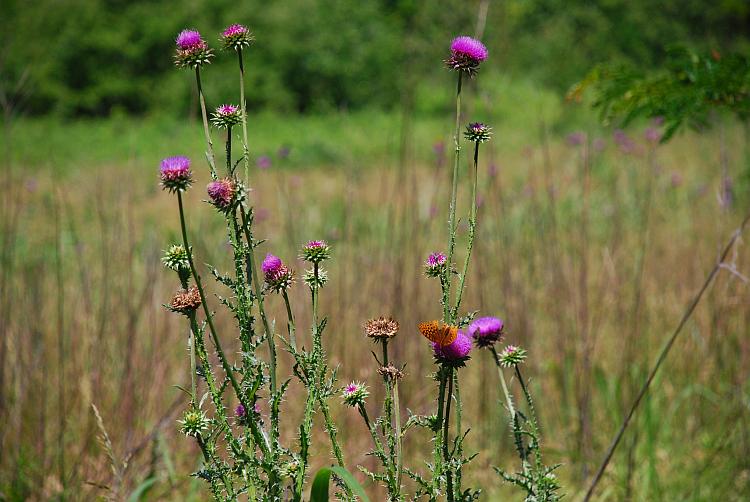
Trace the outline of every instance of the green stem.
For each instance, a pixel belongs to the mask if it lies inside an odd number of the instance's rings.
[[[242,117],[243,139],[243,154],[245,174],[245,183],[249,185],[249,148],[248,144],[247,121],[244,78],[244,67],[242,53],[242,48],[237,48],[240,74],[240,102]]]
[[[441,428],[442,430],[446,387],[446,372],[443,366],[438,370],[440,378],[439,382],[438,405],[436,420],[437,429],[434,432],[434,461],[433,484],[433,490],[439,487],[439,480],[442,473],[443,465],[442,437]]]
[[[200,72],[200,66],[196,66],[195,71],[197,87],[201,109],[202,118],[205,138],[207,146],[206,156],[210,169],[212,178],[217,180],[214,151],[208,123],[208,118],[202,86]]]
[[[289,341],[291,346],[295,353],[297,352],[296,334],[295,321],[289,298],[286,289],[282,289],[282,295],[285,303],[288,319],[288,329]]]
[[[230,178],[233,174],[231,159],[232,145],[232,130],[231,126],[227,126],[226,152],[226,163],[227,173]]]
[[[443,439],[442,444],[444,461],[447,465],[450,460],[449,447],[448,449],[449,429],[450,413],[454,382],[453,377],[454,368],[451,368],[447,376],[448,384],[447,398],[445,408],[445,415],[443,425]],[[446,469],[447,485],[447,497],[449,502],[454,501],[453,483],[451,466],[449,464]]]
[[[394,414],[395,424],[396,446],[396,455],[397,491],[396,495],[400,499],[400,491],[402,483],[403,468],[402,439],[402,430],[400,414],[400,410],[398,388],[398,380],[394,380],[393,385],[393,392]]]
[[[509,414],[511,415],[511,419],[514,419],[515,415],[515,410],[502,369],[500,362],[499,356],[494,346],[491,346],[490,349],[493,355],[497,369],[505,399]]]
[[[453,318],[457,319],[459,308],[461,303],[464,286],[467,275],[474,242],[477,218],[477,193],[478,171],[478,164],[479,142],[475,142],[473,169],[471,197],[471,210],[469,222],[469,232],[467,248],[467,253],[457,292],[457,297],[455,306],[453,312]]]
[[[191,388],[191,406],[196,407],[197,402],[196,398],[197,394],[196,377],[196,369],[194,333],[193,326],[195,323],[195,313],[194,311],[189,314],[190,326],[190,332],[188,340],[188,348],[190,364]]]
[[[448,279],[446,287],[443,294],[444,312],[444,322],[451,323],[452,319],[450,305],[451,276],[453,267],[453,255],[455,244],[456,222],[456,210],[457,190],[458,172],[460,160],[460,117],[461,101],[462,79],[463,72],[458,72],[456,99],[455,128],[454,136],[455,150],[454,164],[452,178],[451,197],[449,211],[449,244],[447,258]]]

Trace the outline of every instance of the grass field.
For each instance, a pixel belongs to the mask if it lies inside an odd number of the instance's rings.
[[[158,262],[163,249],[179,237],[175,201],[157,187],[157,164],[162,157],[184,152],[202,167],[200,122],[153,117],[69,123],[24,119],[6,129],[1,211],[0,318],[2,325],[0,365],[0,500],[92,500],[105,494],[101,487],[119,483],[129,492],[143,487],[145,500],[203,500],[204,484],[186,475],[198,466],[198,449],[177,432],[175,421],[186,399],[174,386],[188,381],[184,325],[162,307],[177,286]],[[530,350],[527,373],[538,402],[548,460],[563,463],[560,473],[569,500],[578,500],[650,365],[746,211],[747,146],[744,129],[729,122],[708,132],[683,134],[664,147],[646,141],[641,125],[627,132],[632,143],[613,140],[612,132],[594,125],[596,119],[529,85],[512,86],[504,79],[486,79],[497,87],[477,90],[465,118],[488,121],[497,133],[481,158],[479,233],[465,301],[466,308],[506,319],[509,340]],[[416,115],[405,124],[397,113],[361,112],[315,117],[261,115],[250,119],[253,154],[270,156],[271,167],[251,172],[251,198],[256,208],[262,254],[272,251],[293,264],[301,242],[322,236],[335,250],[321,309],[330,320],[324,343],[343,383],[351,378],[376,383],[370,344],[360,332],[364,319],[388,313],[405,327],[394,345],[394,359],[407,364],[401,406],[423,413],[434,403],[431,355],[413,326],[438,314],[439,290],[422,273],[422,260],[446,240],[449,179],[450,139],[449,95],[422,96]],[[683,333],[612,463],[599,493],[599,500],[738,501],[750,498],[750,294],[746,282],[750,253],[743,242],[730,257],[737,270],[723,269]],[[513,451],[490,356],[477,350],[462,376],[465,422],[472,427],[468,448],[481,453],[468,469],[469,481],[485,487],[486,500],[521,500],[492,472],[491,465],[512,466]],[[208,172],[198,167],[196,188],[188,192],[188,216],[198,262],[230,267],[221,218],[202,201]],[[337,405],[334,409],[349,462],[372,466],[364,427],[352,411]],[[118,461],[129,461],[121,480],[113,475],[90,404],[98,407]],[[405,447],[415,468],[431,453],[427,438],[415,437]],[[229,318],[219,318],[225,347],[237,349]],[[301,412],[300,388],[293,387],[286,405],[294,417]],[[291,293],[304,306],[307,294],[299,283]],[[283,323],[283,304],[270,302],[275,316]],[[468,213],[468,194],[461,193],[459,211]],[[589,134],[582,143],[568,135],[581,129]],[[318,467],[329,460],[323,448],[315,457]],[[308,323],[309,312],[300,311],[298,325]],[[734,198],[725,196],[729,178]],[[295,435],[290,422],[282,432]]]

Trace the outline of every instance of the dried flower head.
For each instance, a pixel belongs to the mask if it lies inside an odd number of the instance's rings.
[[[443,253],[439,252],[434,252],[430,254],[425,262],[425,272],[427,276],[434,277],[438,277],[442,276],[445,271],[447,267],[447,258]]]
[[[174,244],[165,251],[162,260],[164,266],[172,270],[177,272],[190,270],[188,256],[186,250],[182,245]]]
[[[191,163],[190,159],[184,156],[173,156],[162,160],[160,166],[160,179],[162,188],[173,193],[185,191],[189,188],[192,183],[192,174],[190,169]]]
[[[285,290],[293,284],[294,280],[294,273],[290,268],[286,267],[280,258],[274,255],[269,253],[263,261],[261,265],[261,269],[263,273],[265,281],[269,289],[277,293]]]
[[[187,315],[195,311],[201,304],[201,299],[199,291],[196,286],[192,286],[186,289],[182,289],[176,292],[169,306],[171,311]]]
[[[433,349],[436,360],[440,363],[457,367],[463,366],[468,359],[472,346],[471,340],[462,330],[458,330],[457,334],[453,342],[447,345],[442,345],[438,343],[433,343]]]
[[[236,199],[237,187],[237,183],[233,180],[229,178],[224,178],[224,179],[212,181],[207,186],[207,193],[211,204],[221,211],[227,211],[233,208]]]
[[[468,335],[473,338],[477,346],[481,348],[491,346],[501,338],[503,333],[504,324],[501,319],[494,317],[483,317],[474,320],[468,327]]]
[[[244,47],[250,46],[254,39],[253,35],[248,28],[240,24],[232,24],[225,29],[220,36],[220,40],[224,49],[240,50]]]
[[[242,122],[242,111],[238,105],[224,104],[219,106],[218,106],[212,114],[211,121],[216,127],[227,129],[232,127]]]
[[[180,427],[180,431],[187,436],[199,437],[202,433],[202,431],[208,428],[210,424],[210,421],[203,411],[198,409],[189,409],[184,414],[182,420],[178,420]]]
[[[479,41],[473,38],[466,36],[459,36],[452,41],[451,46],[451,56],[444,62],[450,70],[463,71],[472,78],[477,72],[481,63],[487,59],[488,53],[487,48]]]
[[[472,142],[479,143],[483,143],[487,141],[491,138],[492,132],[491,128],[482,123],[476,122],[467,125],[464,135],[466,139]]]
[[[198,31],[189,29],[184,29],[177,37],[175,41],[176,43],[175,64],[179,67],[189,67],[194,68],[209,63],[213,55],[207,44]]]
[[[369,392],[367,388],[364,384],[357,382],[352,382],[344,388],[342,394],[342,398],[345,404],[352,407],[363,406],[367,397],[369,396]]]
[[[499,355],[500,364],[504,367],[514,367],[524,362],[527,354],[526,350],[513,345],[509,345],[503,349]]]
[[[330,247],[324,240],[311,240],[302,248],[302,252],[300,257],[306,261],[317,264],[329,258],[330,258]]]
[[[383,366],[378,369],[378,373],[386,380],[393,381],[402,379],[404,375],[403,371],[399,369],[392,365]]]
[[[391,338],[395,337],[399,329],[399,323],[391,317],[384,317],[383,316],[366,321],[364,325],[364,333],[375,341],[385,342]]]

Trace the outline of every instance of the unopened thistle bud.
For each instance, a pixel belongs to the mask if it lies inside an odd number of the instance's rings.
[[[386,342],[391,338],[395,337],[399,330],[399,323],[391,317],[382,317],[369,320],[364,324],[364,334],[376,342]]]
[[[164,253],[162,260],[164,266],[174,271],[178,272],[182,270],[186,270],[189,271],[189,262],[187,253],[185,249],[182,245],[174,244],[169,247]]]
[[[303,280],[311,289],[320,289],[326,284],[328,280],[328,276],[327,271],[319,268],[316,275],[315,269],[306,270]]]
[[[514,367],[524,362],[525,358],[526,360],[527,351],[519,347],[512,345],[507,345],[499,355],[500,364],[504,367]]]
[[[250,45],[254,41],[254,37],[248,28],[240,24],[232,24],[225,29],[220,36],[220,40],[224,49],[230,50],[239,50]]]
[[[290,268],[286,267],[280,258],[269,253],[263,261],[261,265],[261,269],[263,273],[265,281],[269,289],[277,293],[287,289],[294,283],[294,273]]]
[[[188,67],[193,68],[209,63],[213,56],[211,49],[209,49],[207,44],[198,31],[186,29],[181,32],[176,39],[176,43],[175,64],[179,67],[184,68]]]
[[[447,267],[447,258],[443,253],[439,252],[435,252],[430,254],[425,262],[425,272],[427,276],[432,277],[440,277],[445,271]]]
[[[468,335],[473,338],[477,346],[481,348],[491,346],[501,338],[503,333],[504,324],[501,319],[493,317],[483,317],[474,320],[468,327]]]
[[[189,409],[184,414],[182,420],[178,420],[180,427],[180,431],[187,436],[200,437],[203,431],[209,427],[210,421],[203,411],[198,409]]]
[[[162,160],[160,166],[160,179],[162,188],[173,193],[186,191],[192,183],[192,174],[190,168],[191,163],[190,159],[184,156],[173,156]]]
[[[491,138],[492,132],[491,128],[486,125],[482,123],[477,122],[468,124],[464,133],[466,139],[472,142],[479,143],[483,143],[487,141]]]
[[[233,208],[236,201],[237,187],[237,182],[229,178],[225,178],[223,179],[210,182],[207,186],[207,195],[208,193],[210,203],[220,211],[225,212]]]
[[[241,123],[242,119],[242,112],[238,105],[224,104],[216,108],[216,109],[212,114],[211,121],[216,127],[220,128],[227,129]]]
[[[301,258],[309,262],[317,264],[330,258],[330,247],[324,240],[311,240],[302,249]]]
[[[451,46],[451,55],[445,62],[446,66],[451,70],[462,71],[466,73],[469,77],[473,77],[478,71],[480,65],[488,56],[487,48],[479,41],[473,38],[466,36],[459,36],[452,41]]]
[[[465,362],[469,359],[469,354],[472,348],[471,340],[462,330],[458,330],[455,340],[451,343],[447,345],[442,345],[438,343],[433,343],[433,350],[436,359],[439,363],[455,367],[465,366]]]
[[[342,394],[342,398],[345,404],[352,407],[364,406],[366,398],[369,396],[369,392],[367,388],[364,384],[357,382],[352,382],[344,388]]]
[[[187,315],[197,310],[201,303],[201,299],[199,291],[195,285],[188,288],[179,290],[174,296],[168,307],[171,311]]]

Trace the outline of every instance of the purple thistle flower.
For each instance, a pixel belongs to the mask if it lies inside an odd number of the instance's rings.
[[[425,262],[425,272],[427,276],[434,277],[440,277],[446,267],[447,259],[445,255],[441,252],[434,252],[430,254]]]
[[[266,170],[270,168],[272,164],[271,159],[269,156],[263,155],[258,157],[256,163],[258,168],[264,170]]]
[[[176,39],[176,45],[181,50],[190,50],[198,48],[205,48],[206,44],[201,35],[197,30],[186,29],[179,33]]]
[[[434,342],[432,345],[435,356],[440,362],[452,364],[463,364],[468,356],[472,348],[471,339],[465,334],[463,330],[459,330],[455,339],[451,344],[444,346]]]
[[[184,191],[189,187],[192,182],[192,174],[190,168],[191,162],[189,158],[184,156],[174,156],[163,159],[160,166],[160,178],[162,187],[172,192]]]
[[[268,253],[261,266],[265,282],[271,290],[278,293],[290,287],[294,281],[294,272],[284,265],[280,258],[272,254]]]
[[[644,137],[649,143],[654,144],[658,143],[661,139],[662,135],[661,131],[655,127],[648,127],[644,133]]]
[[[232,24],[225,29],[221,34],[220,39],[225,49],[241,50],[245,46],[249,46],[254,39],[249,29],[241,24]]]
[[[241,404],[240,404],[236,407],[235,411],[235,415],[240,418],[245,416],[246,415],[246,411],[245,407]]]
[[[494,317],[483,317],[474,320],[470,325],[468,329],[468,333],[474,340],[477,346],[481,348],[490,346],[499,340],[503,333],[504,324],[501,319]]]
[[[487,48],[479,41],[467,36],[461,36],[454,39],[451,44],[451,55],[445,62],[446,66],[451,70],[462,71],[467,73],[469,77],[473,77],[477,72],[481,62],[487,59],[488,53]]]
[[[232,24],[225,29],[222,33],[222,37],[230,37],[242,34],[245,34],[249,32],[247,28],[240,24]]]
[[[213,181],[207,185],[207,192],[211,202],[217,209],[224,210],[230,209],[232,205],[236,191],[236,185],[230,178],[225,178],[225,179]]]
[[[266,277],[273,274],[277,273],[281,268],[283,264],[282,260],[278,257],[270,253],[268,253],[262,263],[261,267],[262,271]]]
[[[224,104],[216,108],[215,112],[212,115],[211,120],[214,125],[221,128],[229,128],[242,122],[242,112],[238,105]]]
[[[235,105],[224,104],[217,107],[216,112],[219,115],[230,115],[237,112],[239,109],[239,107]]]
[[[586,133],[581,131],[577,131],[572,133],[567,136],[567,141],[568,145],[573,146],[579,146],[583,144],[586,140]]]

